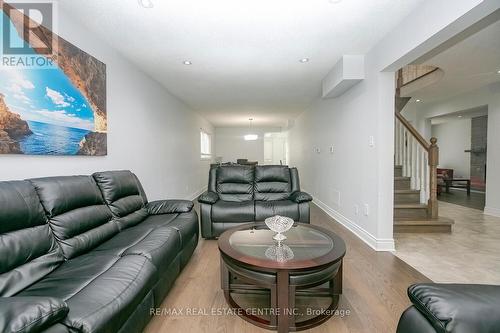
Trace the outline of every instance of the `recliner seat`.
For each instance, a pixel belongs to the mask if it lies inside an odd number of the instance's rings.
[[[408,295],[413,305],[403,312],[398,324],[397,333],[485,333],[500,332],[500,285],[448,284],[427,283],[429,284],[416,284],[408,287]]]
[[[193,204],[191,201],[179,200],[162,200],[149,202],[143,189],[137,177],[129,171],[109,171],[94,173],[93,176],[102,193],[104,199],[121,230],[129,228],[136,228],[150,231],[160,227],[168,227],[177,231],[180,241],[181,251],[179,259],[181,267],[184,267],[194,251],[196,247],[199,235],[198,215],[193,210]]]
[[[150,308],[159,305],[182,268],[188,261],[198,242],[198,220],[191,201],[166,200],[149,203],[137,177],[129,171],[115,171],[86,176],[54,177],[11,182],[0,182],[0,331],[5,332],[118,332],[140,332],[150,319]]]
[[[208,191],[202,194],[198,199],[201,209],[201,221],[202,237],[207,238],[219,237],[225,230],[243,223],[262,221],[269,217],[277,215],[289,217],[300,223],[309,223],[309,202],[313,200],[310,195],[300,190],[300,183],[297,169],[284,166],[214,166],[210,169]]]

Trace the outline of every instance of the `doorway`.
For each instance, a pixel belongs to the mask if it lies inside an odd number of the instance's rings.
[[[288,153],[287,134],[282,132],[277,132],[273,133],[265,133],[264,138],[264,164],[271,165],[287,165],[288,161]]]
[[[438,200],[483,211],[485,206],[486,184],[487,142],[488,106],[484,105],[470,109],[451,113],[431,118],[431,135],[437,138],[440,146],[440,158],[438,172],[441,178],[438,184]]]

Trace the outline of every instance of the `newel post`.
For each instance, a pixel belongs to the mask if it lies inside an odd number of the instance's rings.
[[[431,144],[429,150],[430,187],[430,196],[428,204],[429,213],[433,219],[438,218],[438,211],[437,188],[437,168],[439,164],[439,148],[437,145],[437,138],[433,137],[430,139]]]

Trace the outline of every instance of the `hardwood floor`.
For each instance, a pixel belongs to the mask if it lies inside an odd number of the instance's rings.
[[[395,254],[400,258],[417,269],[436,282],[500,284],[500,218],[486,215],[482,211],[439,201],[439,215],[453,219],[455,223],[451,234],[395,234],[396,250]]]
[[[349,311],[349,315],[333,317],[323,325],[304,332],[352,332],[387,333],[394,332],[401,313],[410,304],[406,294],[407,287],[413,283],[431,281],[389,252],[376,252],[317,207],[311,205],[311,223],[331,229],[344,239],[347,246],[347,252],[344,262],[344,292],[339,303],[339,310]],[[216,240],[201,240],[192,259],[176,281],[174,286],[160,308],[160,311],[177,310],[184,313],[159,315],[153,318],[144,333],[158,333],[183,332],[187,333],[208,332],[270,332],[252,325],[234,315],[210,315],[211,311],[223,311],[229,309],[220,288],[219,271],[219,255]]]

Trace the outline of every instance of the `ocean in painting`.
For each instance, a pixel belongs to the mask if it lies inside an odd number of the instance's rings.
[[[79,149],[79,142],[91,131],[82,129],[66,127],[50,124],[32,121],[28,121],[28,124],[33,134],[27,136],[20,141],[19,140],[20,147],[24,154],[31,155],[76,155]]]
[[[0,78],[0,154],[53,155],[70,155],[105,156],[107,152],[106,81],[106,65],[64,39],[57,38],[58,63],[43,66],[17,65],[2,67]],[[35,59],[46,56],[37,53],[23,33],[17,29],[27,24],[26,18],[20,20],[17,15],[9,16],[0,7],[0,36],[10,33],[11,45],[21,45],[30,50],[25,54],[13,57],[21,59]],[[80,148],[80,142],[88,134],[87,139]],[[66,63],[72,66],[57,66]],[[69,67],[79,68],[74,71]]]

